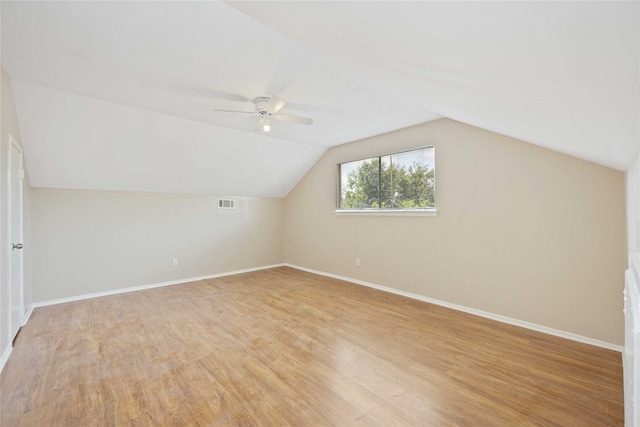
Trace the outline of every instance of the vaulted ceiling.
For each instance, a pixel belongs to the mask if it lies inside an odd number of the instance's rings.
[[[31,184],[36,187],[72,188],[284,197],[328,147],[443,117],[447,117],[624,171],[631,142],[638,138],[640,70],[639,2],[221,2],[213,1],[191,2],[21,2],[1,1],[2,63],[11,79]],[[214,111],[219,109],[253,111],[252,97],[278,95],[288,102],[280,112],[314,118],[312,126],[275,121],[269,135],[256,129],[258,116]]]

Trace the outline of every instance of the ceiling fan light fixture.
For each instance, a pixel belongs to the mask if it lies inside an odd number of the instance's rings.
[[[264,132],[270,132],[271,128],[271,123],[269,119],[264,119],[262,124],[262,128]]]
[[[310,125],[313,123],[313,119],[289,114],[283,114],[279,111],[287,104],[278,94],[270,97],[266,96],[256,97],[251,100],[254,104],[256,110],[252,112],[248,111],[228,110],[217,109],[213,111],[221,112],[254,115],[259,115],[260,119],[253,131],[262,131],[268,134],[271,130],[271,119],[299,124]]]

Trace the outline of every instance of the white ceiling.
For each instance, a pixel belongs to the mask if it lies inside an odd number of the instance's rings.
[[[1,2],[2,64],[11,76],[31,184],[37,187],[76,188],[240,195],[285,196],[328,147],[397,129],[445,116],[624,171],[631,141],[638,137],[639,37],[639,2],[360,2]],[[313,126],[277,122],[270,136],[255,131],[257,117],[215,112],[214,108],[252,111],[251,97],[280,94],[288,103],[281,112],[314,118]]]

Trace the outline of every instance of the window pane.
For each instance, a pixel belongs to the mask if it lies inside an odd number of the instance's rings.
[[[435,206],[435,177],[433,147],[416,150],[381,157],[382,170],[381,175],[382,207],[386,209],[406,209],[429,208]]]
[[[340,164],[340,186],[341,188],[340,209],[362,209],[379,208],[379,158],[376,157],[352,162]]]
[[[414,150],[345,163],[339,165],[340,179],[340,196],[339,209],[426,209],[435,207],[435,169],[434,146],[421,149]]]

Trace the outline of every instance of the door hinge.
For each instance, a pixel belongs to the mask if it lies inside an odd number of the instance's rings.
[[[21,169],[19,173],[19,175],[20,179],[24,179],[25,177],[25,173],[24,169]]]

